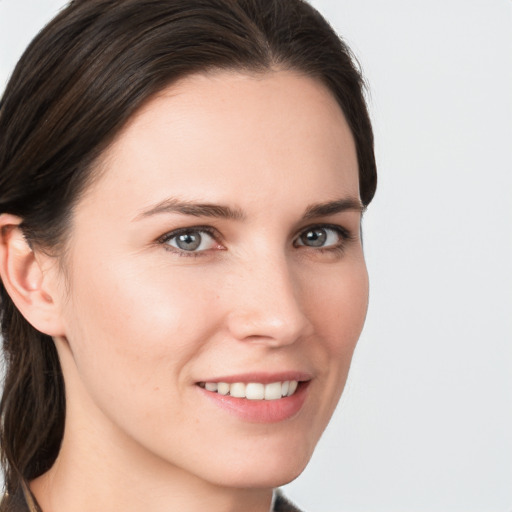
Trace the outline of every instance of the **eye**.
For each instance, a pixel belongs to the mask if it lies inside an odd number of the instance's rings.
[[[348,239],[349,237],[348,233],[342,228],[338,226],[317,226],[315,227],[311,227],[301,233],[294,243],[297,246],[304,246],[313,248],[334,249],[341,247],[344,241]]]
[[[161,243],[179,251],[194,253],[206,251],[220,246],[210,231],[204,228],[186,228],[166,234],[160,240]]]

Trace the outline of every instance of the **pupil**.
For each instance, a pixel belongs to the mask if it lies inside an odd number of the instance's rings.
[[[197,249],[201,243],[201,234],[193,234],[187,233],[189,234],[183,234],[178,236],[176,241],[177,245],[180,249],[189,251]]]
[[[321,229],[313,230],[306,233],[303,237],[302,241],[307,245],[315,247],[319,247],[324,245],[327,237],[325,230]]]

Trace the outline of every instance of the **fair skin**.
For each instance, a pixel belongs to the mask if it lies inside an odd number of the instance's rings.
[[[295,72],[281,70],[254,75],[225,71],[189,77],[161,92],[135,115],[100,160],[98,177],[77,203],[65,254],[60,260],[29,250],[16,232],[16,217],[5,216],[2,249],[2,276],[20,310],[35,326],[54,337],[66,381],[67,409],[65,437],[55,466],[30,484],[44,511],[103,511],[269,511],[273,488],[295,479],[304,468],[341,395],[367,309],[368,283],[360,236],[361,215],[357,160],[353,138],[335,98],[318,82]],[[228,397],[204,388],[221,382],[251,384],[257,392],[287,381],[299,381],[294,395],[269,400]]]

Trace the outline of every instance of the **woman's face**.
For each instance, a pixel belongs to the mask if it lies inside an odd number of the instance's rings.
[[[192,76],[162,92],[135,115],[103,157],[97,179],[76,204],[62,279],[63,336],[56,338],[66,380],[68,403],[66,436],[71,442],[86,443],[89,436],[104,460],[160,465],[172,474],[191,475],[218,485],[266,487],[279,485],[296,477],[304,468],[339,399],[367,310],[368,284],[360,237],[360,208],[357,159],[354,142],[342,112],[331,94],[317,81],[287,70],[258,75],[223,72]]]

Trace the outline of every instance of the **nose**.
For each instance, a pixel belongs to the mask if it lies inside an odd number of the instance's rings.
[[[274,347],[289,345],[302,338],[311,334],[313,330],[313,326],[304,309],[306,297],[298,278],[291,269],[284,258],[262,258],[253,265],[247,266],[239,272],[232,276],[232,306],[228,315],[227,324],[231,335],[236,339],[241,340],[261,343]]]

